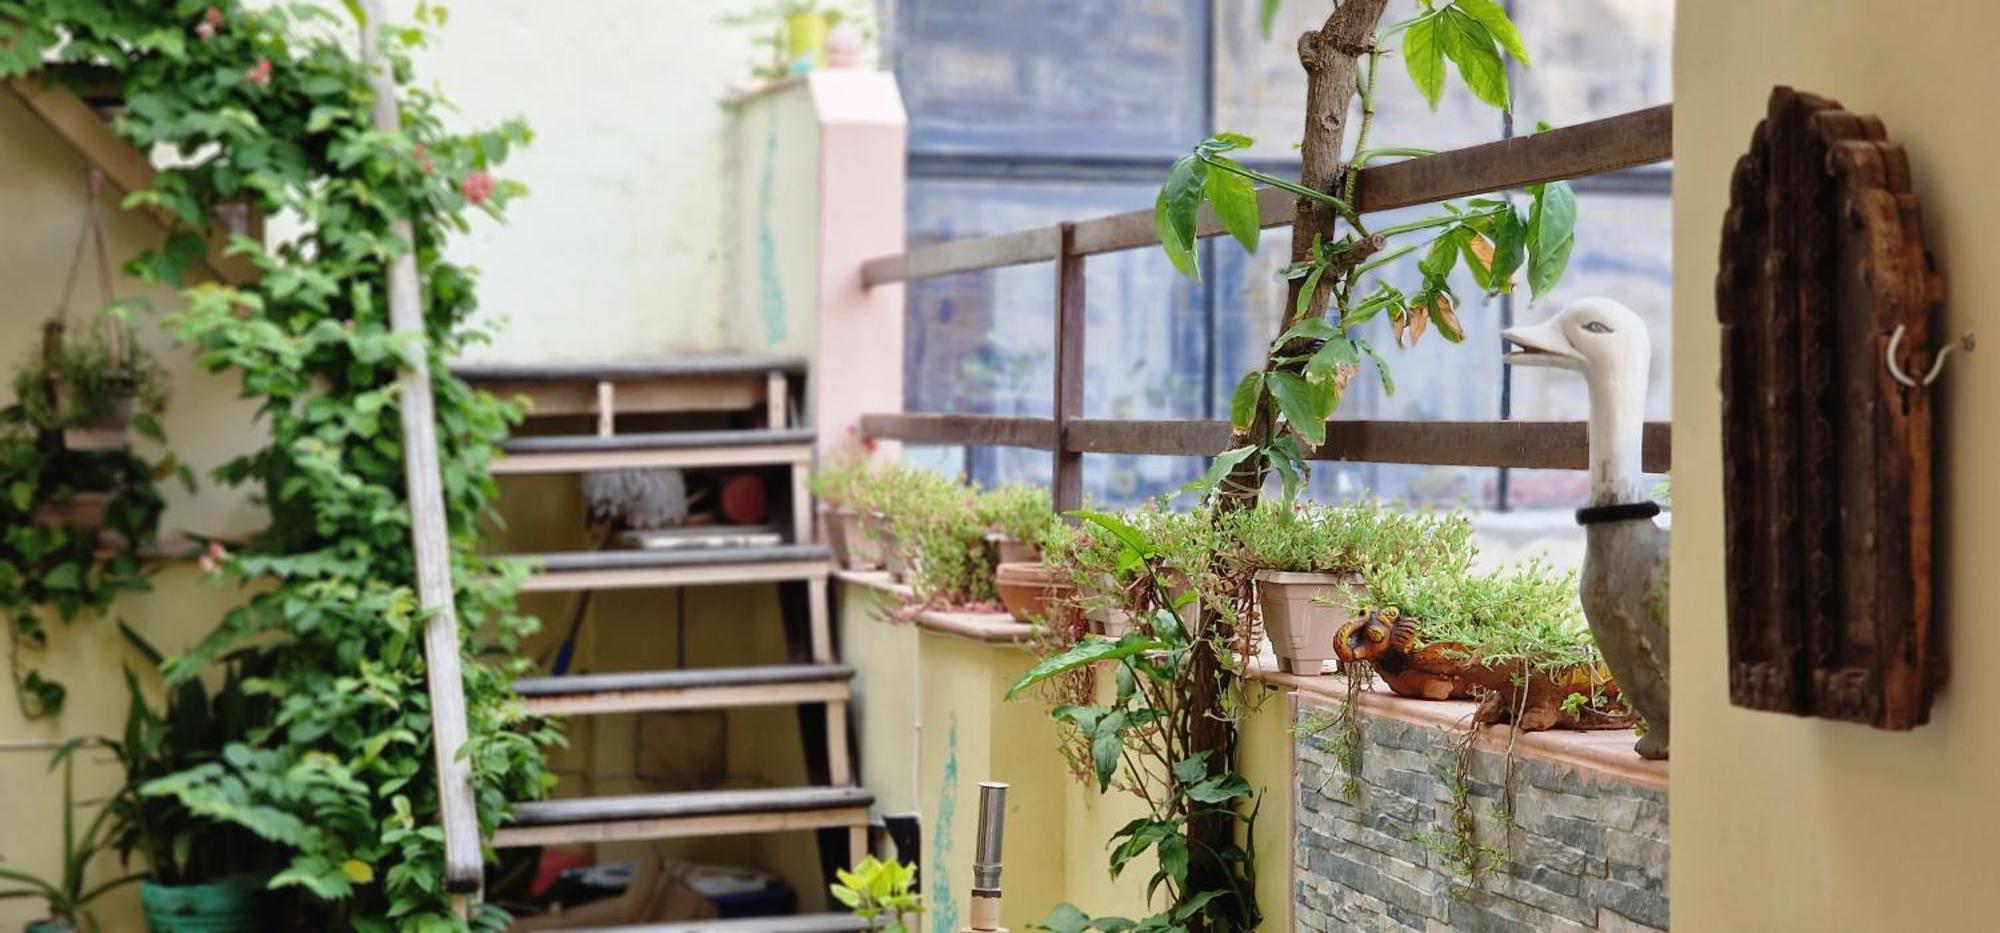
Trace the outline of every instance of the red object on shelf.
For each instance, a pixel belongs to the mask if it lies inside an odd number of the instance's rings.
[[[764,523],[769,518],[769,505],[763,478],[755,474],[738,474],[727,479],[721,487],[720,504],[721,516],[726,523],[738,525],[755,525]]]

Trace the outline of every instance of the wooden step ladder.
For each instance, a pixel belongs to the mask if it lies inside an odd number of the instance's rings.
[[[538,428],[567,421],[595,432],[520,436],[505,442],[495,475],[569,474],[618,469],[766,467],[787,471],[790,503],[778,543],[624,549],[505,555],[530,567],[523,592],[585,591],[756,583],[796,583],[804,586],[804,645],[794,645],[794,664],[533,677],[517,682],[517,689],[533,712],[576,716],[797,705],[823,709],[825,785],[613,795],[520,803],[491,841],[496,848],[833,829],[846,829],[843,859],[850,866],[866,854],[873,796],[856,785],[848,738],[852,669],[837,660],[828,601],[832,555],[815,538],[805,480],[814,458],[814,433],[794,423],[792,399],[804,364],[788,358],[706,356],[612,365],[474,366],[456,370],[468,382],[503,396],[525,397]],[[748,428],[620,432],[621,423],[665,416],[746,413],[763,424]],[[822,917],[770,918],[743,927],[706,922],[626,929],[857,929],[837,914]],[[798,919],[806,926],[769,926]]]

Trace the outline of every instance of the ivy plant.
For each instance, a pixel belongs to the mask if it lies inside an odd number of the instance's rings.
[[[172,684],[189,682],[215,660],[246,652],[267,665],[243,689],[271,701],[270,713],[212,760],[150,782],[144,790],[279,844],[289,859],[270,884],[302,891],[322,904],[311,913],[330,930],[449,929],[467,926],[445,892],[437,786],[404,482],[396,377],[420,353],[429,358],[461,633],[470,769],[480,824],[490,834],[513,801],[538,797],[550,784],[540,747],[559,738],[545,723],[525,718],[508,685],[524,661],[500,661],[534,625],[513,609],[521,573],[477,556],[474,543],[495,491],[488,469],[519,411],[453,377],[446,362],[482,335],[468,323],[476,303],[474,273],[445,257],[447,241],[476,210],[497,218],[523,187],[490,174],[530,133],[519,121],[469,133],[446,128],[444,100],[412,79],[413,59],[445,12],[419,2],[413,26],[364,23],[359,3],[343,3],[350,15],[312,3],[175,2],[106,4],[81,0],[0,0],[0,76],[18,77],[51,65],[90,65],[122,87],[127,107],[112,128],[138,148],[180,154],[125,205],[159,207],[180,224],[163,242],[130,260],[128,274],[185,288],[186,305],[166,322],[208,370],[233,376],[259,410],[262,444],[217,470],[219,482],[256,491],[271,525],[236,553],[210,555],[217,578],[239,582],[249,595],[204,640],[163,668]],[[296,218],[299,232],[269,245],[238,236],[227,244],[259,273],[249,284],[192,283],[209,246],[214,208],[232,199]],[[387,319],[386,270],[393,256],[415,251],[425,324],[421,343],[393,334]],[[373,129],[371,75],[354,51],[360,29],[378,30],[378,45],[399,86],[400,131]],[[482,929],[504,925],[505,913],[486,905],[469,918]],[[413,223],[414,243],[390,234],[395,219]]]

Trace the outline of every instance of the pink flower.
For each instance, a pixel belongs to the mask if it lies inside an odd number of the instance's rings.
[[[267,58],[260,58],[256,64],[245,72],[245,79],[250,83],[259,87],[268,87],[271,80],[273,68],[272,62]]]
[[[204,41],[212,39],[217,31],[216,27],[211,23],[204,21],[196,26],[194,30],[197,35]]]
[[[197,558],[197,564],[204,573],[216,573],[221,567],[221,562],[228,557],[229,553],[220,541],[211,540],[203,554]]]
[[[205,12],[203,16],[203,23],[211,27],[219,27],[223,22],[223,15],[218,8],[211,6]]]
[[[461,192],[467,201],[474,206],[481,205],[491,197],[494,189],[494,183],[490,175],[483,171],[473,171],[461,182]]]

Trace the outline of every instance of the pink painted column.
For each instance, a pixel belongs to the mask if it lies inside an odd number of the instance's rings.
[[[862,261],[905,250],[905,163],[907,119],[893,76],[885,72],[825,68],[807,79],[819,128],[818,286],[816,332],[810,380],[811,418],[822,456],[852,442],[862,413],[902,411],[903,400],[904,287],[899,284],[864,289],[861,277]]]

